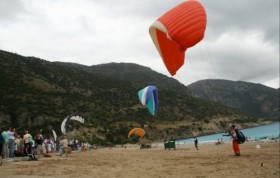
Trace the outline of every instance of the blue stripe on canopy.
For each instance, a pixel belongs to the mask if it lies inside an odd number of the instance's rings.
[[[159,107],[158,92],[156,87],[154,86],[148,86],[143,89],[141,89],[138,93],[139,101],[140,99],[141,103],[147,107],[150,113],[150,114],[155,115],[158,111]]]

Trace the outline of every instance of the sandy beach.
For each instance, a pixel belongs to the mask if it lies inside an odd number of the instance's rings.
[[[109,178],[121,177],[122,178],[138,177],[147,178],[205,178],[223,178],[250,177],[254,178],[258,177],[263,178],[279,178],[279,158],[279,142],[252,142],[240,145],[241,153],[241,157],[233,156],[232,145],[229,143],[220,145],[208,144],[199,145],[199,150],[196,150],[192,144],[181,145],[175,150],[165,150],[163,146],[154,147],[149,149],[141,149],[136,145],[131,145],[124,148],[105,148],[82,152],[73,152],[67,157],[61,157],[54,154],[49,158],[42,157],[37,161],[25,161],[18,159],[15,161],[8,161],[4,160],[2,166],[0,166],[0,177],[7,178],[41,177],[74,178],[78,177]],[[257,144],[260,148],[256,149]]]

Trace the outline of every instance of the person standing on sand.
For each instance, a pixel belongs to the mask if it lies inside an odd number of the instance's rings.
[[[240,152],[239,145],[237,141],[237,137],[235,129],[235,125],[231,125],[230,129],[228,133],[229,134],[222,135],[225,136],[231,136],[233,140],[232,142],[233,148],[235,155],[236,156],[240,156]]]
[[[3,136],[2,135],[3,130],[4,129],[0,128],[0,155],[2,158],[2,154],[3,146],[5,141]]]
[[[194,141],[195,147],[198,151],[199,150],[198,147],[198,140],[195,136],[194,138]]]
[[[68,140],[65,135],[63,138],[64,139],[60,141],[60,143],[62,146],[62,151],[60,155],[61,157],[64,153],[66,157],[67,155],[68,157],[67,151],[68,153]]]
[[[25,134],[23,137],[24,143],[24,154],[25,154],[31,158],[31,160],[37,161],[37,160],[32,152],[32,138],[31,133],[30,135],[26,129]]]
[[[35,138],[36,152],[38,154],[45,156],[44,150],[42,146],[43,141],[43,137],[41,133],[38,133]]]
[[[1,134],[4,140],[3,146],[2,149],[2,158],[4,159],[9,157],[8,141],[7,135],[7,132],[3,127],[2,133],[3,134]]]
[[[14,153],[15,139],[14,134],[15,136],[15,130],[10,127],[9,126],[7,133],[8,144],[9,152],[9,158],[14,158]]]

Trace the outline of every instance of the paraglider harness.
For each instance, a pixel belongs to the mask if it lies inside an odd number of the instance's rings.
[[[239,145],[240,144],[244,143],[246,139],[244,135],[239,129],[235,129],[237,141]]]

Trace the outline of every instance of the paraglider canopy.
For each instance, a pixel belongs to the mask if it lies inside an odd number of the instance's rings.
[[[154,86],[147,86],[139,91],[138,94],[139,99],[142,104],[143,105],[147,107],[150,113],[150,114],[154,115],[158,112],[159,106],[158,92],[156,87]]]
[[[61,130],[64,135],[66,135],[67,126],[69,125],[71,120],[75,120],[80,122],[83,123],[84,123],[85,120],[84,117],[77,113],[70,115],[66,117],[63,121],[61,125]]]
[[[143,129],[139,128],[135,128],[131,130],[128,134],[128,138],[129,138],[133,135],[135,135],[139,137],[143,137],[145,135],[145,131]]]
[[[159,53],[162,58],[167,69],[172,76],[176,74],[177,70],[184,64],[185,51],[189,48],[195,45],[203,39],[206,28],[207,19],[206,18],[206,13],[204,7],[197,1],[193,0],[189,0],[180,4],[167,12],[158,19],[150,26],[149,31],[151,37]]]
[[[54,139],[56,142],[57,136],[57,135],[55,131],[53,130],[52,129]]]

